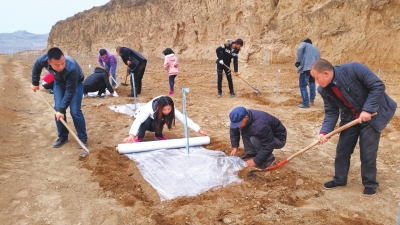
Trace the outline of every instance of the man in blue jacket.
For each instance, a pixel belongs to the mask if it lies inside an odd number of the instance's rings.
[[[350,159],[359,138],[362,183],[364,187],[364,195],[375,195],[376,190],[379,185],[376,178],[377,171],[376,162],[378,148],[381,132],[387,125],[396,111],[397,105],[385,92],[385,85],[367,66],[354,62],[340,65],[333,67],[331,63],[324,59],[319,59],[313,63],[311,70],[311,74],[319,85],[318,90],[324,101],[324,105],[325,115],[318,139],[320,144],[327,142],[325,135],[334,129],[340,114],[340,126],[341,126],[357,118],[360,123],[341,132],[336,149],[336,156],[334,164],[335,170],[335,174],[332,180],[324,184],[324,188],[330,189],[346,185],[350,166]],[[371,117],[373,112],[377,112],[377,116]]]
[[[230,114],[230,138],[232,149],[231,154],[232,156],[236,155],[239,146],[240,136],[242,136],[245,154],[242,158],[244,160],[248,159],[246,162],[247,165],[253,167],[260,167],[261,169],[265,169],[271,166],[276,161],[274,156],[272,153],[274,149],[279,149],[285,147],[287,134],[286,129],[280,121],[275,117],[265,112],[251,109],[247,109],[243,107],[235,107]]]
[[[32,68],[32,80],[31,89],[35,92],[39,90],[40,75],[44,67],[45,69],[54,75],[54,82],[53,89],[56,114],[55,113],[56,124],[58,132],[58,140],[53,145],[54,148],[58,148],[65,144],[68,140],[69,130],[60,122],[61,117],[66,123],[66,109],[70,106],[70,111],[78,137],[83,144],[87,145],[87,136],[85,119],[81,109],[81,105],[83,94],[83,87],[84,75],[80,66],[74,59],[68,56],[64,56],[63,52],[58,48],[54,47],[37,59]]]

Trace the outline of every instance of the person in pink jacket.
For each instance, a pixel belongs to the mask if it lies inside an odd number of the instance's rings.
[[[178,74],[178,60],[175,55],[171,48],[166,48],[163,52],[163,53],[165,56],[164,65],[164,69],[168,71],[169,76],[169,80],[170,90],[169,95],[173,95],[174,93],[174,82],[175,78]]]

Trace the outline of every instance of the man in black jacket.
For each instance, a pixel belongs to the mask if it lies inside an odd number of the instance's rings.
[[[359,123],[341,132],[336,149],[336,155],[334,165],[335,171],[333,179],[327,182],[323,185],[325,189],[330,189],[346,185],[348,180],[348,174],[350,167],[350,160],[358,141],[360,151],[361,171],[362,183],[364,187],[363,194],[370,196],[375,194],[379,184],[377,180],[377,166],[376,161],[381,133],[387,125],[394,115],[398,104],[385,93],[385,84],[365,65],[355,62],[343,64],[334,67],[330,62],[324,59],[319,59],[312,64],[311,70],[311,74],[319,85],[318,91],[324,101],[325,117],[318,138],[321,145],[329,140],[324,136],[334,129],[340,115],[340,126],[358,118]],[[377,112],[376,116],[372,117],[373,112]]]
[[[127,76],[131,74],[129,73],[134,73],[134,78],[136,94],[141,94],[142,83],[142,79],[144,74],[147,63],[147,59],[146,59],[140,54],[134,50],[126,47],[122,47],[118,46],[116,49],[117,54],[120,56],[123,61],[128,67],[128,72]],[[127,96],[129,97],[134,97],[134,91],[132,78],[130,78],[131,90],[132,93]]]
[[[226,40],[224,44],[220,46],[216,49],[216,53],[218,58],[216,62],[217,64],[218,87],[218,97],[219,99],[222,95],[222,71],[224,70],[227,78],[230,92],[230,96],[231,98],[235,98],[236,96],[234,92],[233,84],[230,70],[224,66],[224,64],[230,67],[230,64],[233,57],[234,69],[234,71],[235,75],[239,76],[238,69],[238,54],[240,50],[240,49],[243,45],[243,41],[242,39],[238,39],[234,41],[230,40]]]
[[[99,67],[96,67],[94,73],[90,75],[85,79],[83,83],[84,87],[83,94],[87,96],[88,92],[96,92],[97,90],[98,94],[97,97],[102,98],[102,94],[106,92],[106,87],[109,91],[114,97],[118,97],[117,92],[113,90],[113,89],[109,81],[109,71]]]
[[[251,109],[247,109],[243,107],[235,107],[230,114],[230,139],[232,147],[231,156],[236,155],[239,146],[240,136],[241,134],[243,141],[245,154],[242,158],[243,160],[250,159],[245,162],[249,166],[254,167],[256,166],[265,169],[271,166],[276,161],[274,156],[272,153],[274,149],[279,149],[285,147],[287,134],[286,129],[280,121],[279,119],[265,112]]]

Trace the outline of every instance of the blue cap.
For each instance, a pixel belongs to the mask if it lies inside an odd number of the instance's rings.
[[[231,112],[229,116],[231,121],[230,126],[232,128],[238,128],[247,114],[247,112],[246,108],[242,107],[235,107]]]

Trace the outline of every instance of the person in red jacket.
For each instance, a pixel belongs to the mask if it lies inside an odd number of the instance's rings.
[[[164,65],[164,69],[168,71],[169,76],[169,80],[170,90],[169,95],[173,95],[174,93],[174,81],[176,77],[178,74],[178,60],[171,48],[166,48],[163,52],[163,53],[165,56]]]
[[[42,86],[47,90],[49,90],[49,93],[52,94],[53,94],[54,79],[54,75],[50,73],[47,73],[43,78],[42,82]]]

